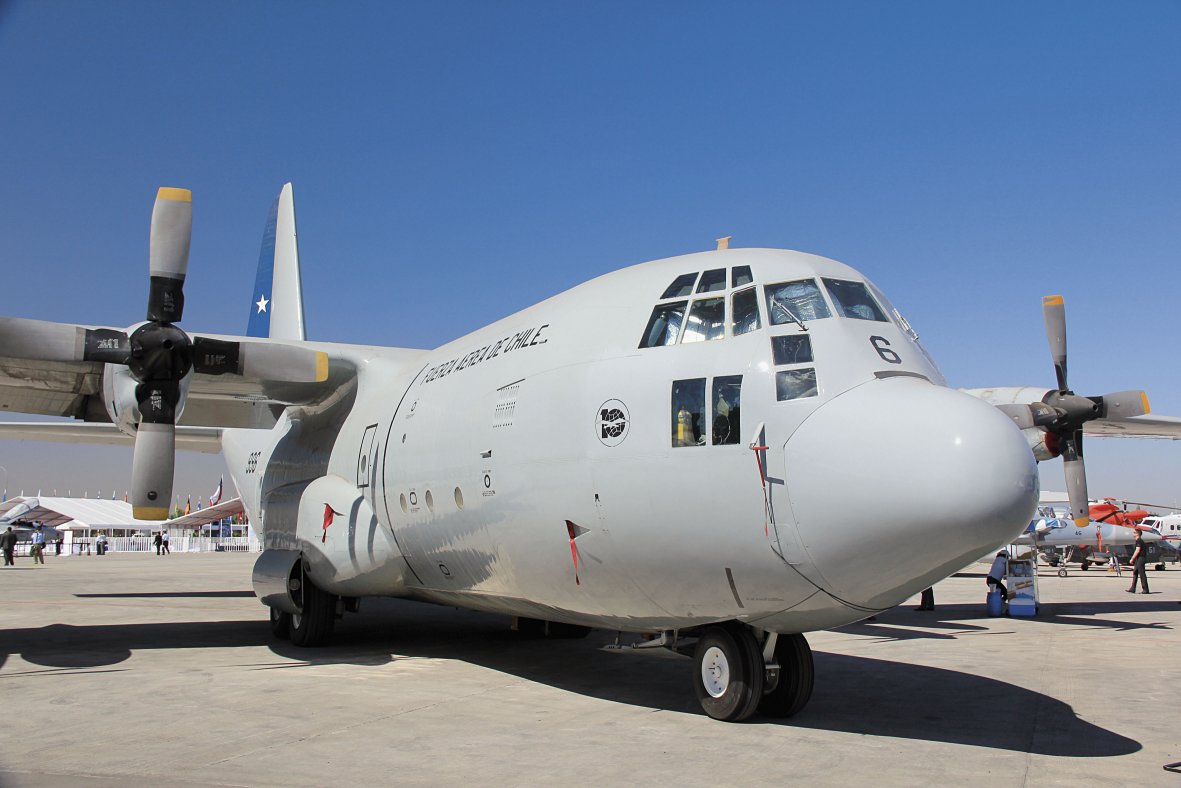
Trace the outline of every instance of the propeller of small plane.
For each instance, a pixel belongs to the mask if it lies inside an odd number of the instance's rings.
[[[1075,523],[1081,528],[1089,523],[1089,502],[1083,455],[1083,424],[1094,419],[1135,417],[1149,413],[1147,393],[1137,390],[1121,391],[1094,397],[1076,395],[1069,387],[1067,373],[1067,343],[1064,299],[1060,294],[1043,297],[1043,311],[1047,337],[1054,365],[1058,389],[1050,392],[1040,402],[1003,406],[1003,410],[1022,428],[1039,427],[1047,432],[1046,447],[1061,454],[1064,463],[1065,479]]]
[[[260,341],[231,341],[188,334],[174,324],[181,320],[184,304],[183,288],[188,266],[192,221],[191,190],[163,187],[158,192],[152,214],[149,249],[149,289],[146,321],[130,331],[85,327],[16,318],[0,318],[0,341],[4,356],[66,362],[83,361],[125,365],[136,382],[135,395],[141,418],[137,428],[132,465],[131,501],[136,518],[165,520],[172,493],[176,419],[183,406],[181,382],[190,371],[212,375],[233,374],[261,382],[300,383],[324,381],[327,376],[327,354],[303,348]]]

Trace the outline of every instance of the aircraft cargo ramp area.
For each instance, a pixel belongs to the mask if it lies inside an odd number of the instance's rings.
[[[920,785],[987,782],[990,786],[1148,784],[1177,785],[1181,777],[1161,768],[1181,759],[1172,657],[1181,651],[1181,570],[1149,571],[1152,595],[1125,594],[1129,580],[1094,571],[1059,578],[1042,569],[1040,615],[1034,618],[987,617],[983,564],[936,586],[936,612],[914,612],[912,603],[840,630],[809,635],[816,659],[816,693],[796,718],[728,724],[705,717],[686,684],[690,660],[666,654],[604,651],[616,634],[594,630],[586,640],[530,640],[510,631],[504,618],[395,600],[366,600],[361,614],[341,620],[337,645],[304,651],[274,637],[249,585],[253,555],[210,553],[49,558],[42,568],[25,559],[0,571],[5,603],[0,610],[0,684],[8,733],[0,760],[0,786],[137,786],[511,785],[637,783],[659,778],[686,784]]]

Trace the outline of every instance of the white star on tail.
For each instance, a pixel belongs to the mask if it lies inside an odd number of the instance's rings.
[[[260,300],[256,304],[258,308],[258,313],[263,313],[267,311],[267,306],[269,302],[264,295],[260,295]]]

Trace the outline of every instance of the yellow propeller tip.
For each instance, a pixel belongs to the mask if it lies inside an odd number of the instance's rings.
[[[1082,528],[1088,526],[1090,522],[1090,517],[1075,517],[1074,521],[1077,527]]]
[[[160,187],[157,196],[157,200],[162,200],[182,202],[192,202],[192,192],[188,189],[172,187]]]
[[[329,358],[327,352],[317,352],[316,361],[316,382],[323,382],[327,380],[329,368]]]
[[[1064,301],[1063,296],[1059,295],[1050,295],[1043,297],[1043,306],[1058,306],[1063,305]]]
[[[1141,399],[1144,410],[1144,414],[1147,414],[1151,412],[1149,401],[1146,392],[1141,391]]]
[[[155,507],[133,506],[133,518],[144,520],[166,520],[168,512],[167,507]]]

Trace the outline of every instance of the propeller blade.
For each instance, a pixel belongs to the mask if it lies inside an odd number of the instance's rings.
[[[132,463],[132,481],[131,500],[134,516],[140,519],[157,520],[166,519],[168,505],[171,499],[175,453],[175,410],[180,397],[179,384],[173,380],[139,384],[135,389],[141,420],[138,426]]]
[[[1064,437],[1062,443],[1062,455],[1066,485],[1075,524],[1079,527],[1084,527],[1090,522],[1089,509],[1089,501],[1082,450],[1082,430],[1077,430]]]
[[[116,329],[99,328],[93,329],[74,325],[27,319],[0,317],[0,356],[15,358],[66,362],[93,361],[107,363],[126,363],[129,346],[127,333]]]
[[[175,427],[171,424],[145,423],[140,423],[136,436],[132,465],[131,500],[134,518],[148,520],[162,520],[167,519],[173,481],[175,446]]]
[[[1068,391],[1067,378],[1067,351],[1066,328],[1064,300],[1061,295],[1052,295],[1043,297],[1043,311],[1047,336],[1055,368],[1059,391]]]
[[[259,341],[230,341],[195,335],[193,339],[193,367],[196,372],[215,375],[236,374],[252,380],[291,383],[313,383],[326,381],[328,370],[328,357],[326,353],[302,347]]]
[[[158,192],[152,216],[150,240],[150,288],[147,320],[166,323],[180,322],[183,311],[183,285],[187,270],[190,246],[192,221],[192,195],[190,190],[177,188],[161,187]]]
[[[1100,397],[1094,398],[1100,409],[1100,418],[1126,418],[1150,414],[1150,407],[1146,392],[1139,390],[1130,390],[1106,394]]]

